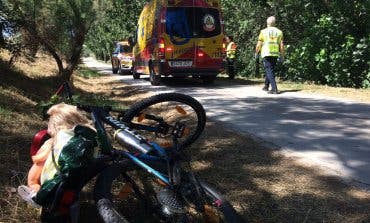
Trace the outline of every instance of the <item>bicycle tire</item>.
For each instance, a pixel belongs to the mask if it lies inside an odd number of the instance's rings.
[[[215,216],[219,218],[214,222],[235,223],[243,223],[245,222],[229,202],[214,188],[207,183],[200,180],[200,186],[203,188],[205,197],[199,197],[193,199],[195,200],[199,199],[207,201],[207,205],[216,210],[218,215],[210,216],[204,208],[203,212],[192,213],[202,218],[200,219],[187,218],[179,220],[178,218],[174,219],[169,219],[167,218],[164,220],[159,217],[162,214],[156,212],[160,212],[160,208],[157,207],[159,203],[158,201],[154,201],[153,198],[155,199],[155,194],[145,194],[145,189],[141,189],[141,191],[136,191],[140,186],[136,183],[140,182],[131,180],[133,187],[134,195],[138,197],[139,202],[145,203],[151,201],[156,202],[156,204],[150,204],[151,209],[146,206],[145,215],[150,214],[152,215],[144,220],[142,219],[138,221],[133,220],[133,222],[168,222],[175,223],[179,222],[186,223],[209,222],[213,222]],[[122,215],[118,206],[119,202],[113,201],[116,196],[112,194],[112,185],[115,180],[119,181],[118,176],[119,176],[118,172],[124,170],[120,170],[115,167],[111,167],[106,170],[107,175],[100,175],[102,178],[98,177],[97,182],[99,185],[99,195],[96,200],[96,203],[101,217],[104,222],[110,222],[125,223],[132,222]],[[188,211],[187,215],[192,211]],[[143,196],[147,196],[144,199]],[[141,182],[139,183],[146,184]]]
[[[103,220],[104,222],[115,223],[129,223],[114,207],[112,202],[109,200],[105,198],[104,198],[97,200],[96,206],[99,214]]]
[[[225,199],[223,195],[207,183],[205,182],[200,182],[201,185],[204,190],[209,198],[213,199],[212,203],[216,203],[220,206],[218,207],[223,214],[226,222],[239,223],[243,223],[245,222],[230,203]]]
[[[135,197],[139,199],[141,204],[145,205],[153,202],[149,201],[149,197],[144,194],[137,183],[129,176],[125,172],[128,170],[118,164],[113,164],[102,171],[98,176],[95,183],[94,190],[94,195],[95,205],[98,211],[99,216],[103,222],[108,223],[112,222],[119,223],[139,222],[143,222],[143,219],[134,221],[133,216],[126,216],[122,213],[126,212],[122,210],[122,199],[119,198],[120,190],[125,184],[130,183],[132,186],[132,191]],[[148,209],[152,209],[149,205],[142,209],[146,211],[140,214],[148,215]],[[124,175],[124,179],[120,178]]]
[[[202,105],[196,100],[190,96],[178,93],[164,93],[149,97],[132,105],[124,114],[121,120],[127,123],[136,123],[147,122],[147,124],[152,125],[157,124],[149,119],[138,121],[141,114],[147,111],[160,113],[160,117],[164,118],[165,122],[174,122],[179,120],[187,125],[187,131],[190,131],[185,138],[179,138],[179,142],[178,144],[179,148],[183,148],[189,145],[198,139],[204,129],[206,121],[206,114]],[[161,145],[162,147],[166,147],[160,144],[158,135],[144,130],[136,130],[142,135],[150,141],[153,141]],[[166,136],[162,136],[162,142],[168,143],[167,147],[170,147],[172,144],[171,134]],[[163,106],[164,110],[160,110],[159,106]],[[178,120],[173,117],[177,115]]]

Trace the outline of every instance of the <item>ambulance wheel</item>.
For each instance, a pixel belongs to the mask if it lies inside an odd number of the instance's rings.
[[[228,79],[235,79],[235,74],[229,74],[228,77]]]
[[[157,86],[160,85],[161,79],[160,74],[156,74],[153,67],[151,65],[150,70],[150,81],[151,85]]]
[[[113,74],[117,74],[119,69],[117,68],[112,68],[112,72]]]
[[[131,71],[134,79],[140,79],[140,73],[138,73],[133,70]]]
[[[208,84],[210,84],[214,82],[216,78],[216,75],[213,75],[209,76],[202,76],[201,78],[203,82],[203,83]]]

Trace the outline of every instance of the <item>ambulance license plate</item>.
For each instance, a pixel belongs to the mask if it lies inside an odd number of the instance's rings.
[[[183,60],[185,61],[169,61],[169,66],[172,67],[191,67],[193,63],[194,62],[189,60],[187,61]]]

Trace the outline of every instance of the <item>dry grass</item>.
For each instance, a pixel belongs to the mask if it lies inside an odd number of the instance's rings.
[[[28,77],[33,78],[43,78],[53,76],[57,71],[57,69],[56,62],[52,59],[46,54],[42,53],[38,53],[34,61],[30,61],[24,57],[18,57],[15,62],[14,67],[15,68],[20,71],[24,71],[27,75]],[[0,50],[0,58],[1,58],[6,61],[9,61],[10,57],[10,55],[7,51],[3,50]]]
[[[320,169],[302,166],[291,159],[284,157],[277,151],[264,148],[249,138],[220,128],[220,123],[211,123],[207,127],[204,137],[194,154],[194,164],[199,173],[209,181],[216,183],[217,187],[222,189],[237,208],[252,222],[370,222],[370,216],[368,212],[370,206],[370,192],[349,186],[339,179],[321,174]]]
[[[192,167],[199,175],[217,186],[237,208],[244,217],[252,222],[370,222],[370,195],[368,191],[347,185],[339,179],[321,174],[319,169],[300,165],[292,159],[283,157],[278,151],[263,147],[253,139],[219,127],[223,124],[210,121],[201,138],[191,149],[193,157]],[[38,211],[29,207],[19,199],[14,190],[17,185],[25,183],[26,174],[31,163],[28,153],[30,142],[34,133],[45,126],[34,107],[38,101],[47,97],[55,90],[56,81],[53,75],[42,77],[35,75],[26,75],[20,72],[10,73],[9,69],[3,69],[0,62],[0,74],[1,78],[0,91],[0,199],[0,222],[37,222]],[[81,94],[96,94],[114,99],[125,105],[131,104],[138,99],[146,97],[151,94],[123,83],[114,76],[108,76],[85,78],[76,76],[74,80],[75,86]],[[82,208],[83,222],[94,222],[95,212],[92,205],[83,203]],[[38,72],[50,74],[54,72],[50,67],[45,68],[40,67]],[[41,64],[53,64],[52,60],[43,58]],[[30,72],[25,67],[22,71]]]
[[[370,89],[358,89],[338,87],[333,87],[311,84],[301,84],[284,81],[278,82],[281,91],[289,91],[293,90],[303,92],[301,93],[316,94],[332,97],[348,99],[353,100],[359,102],[370,103]]]
[[[45,92],[45,89],[40,89],[40,85],[32,83],[37,83],[36,79],[25,76],[19,72],[13,72],[4,66],[3,61],[0,61],[0,74],[1,78],[0,89],[0,126],[1,124],[0,134],[0,222],[36,222],[39,214],[37,210],[29,207],[15,195],[15,189],[19,184],[24,184],[26,178],[26,174],[31,162],[28,149],[33,135],[37,130],[46,127],[37,114],[35,108],[36,102],[30,98],[42,98],[42,96],[37,96],[37,90],[41,93]],[[32,94],[27,94],[27,92],[33,92]]]

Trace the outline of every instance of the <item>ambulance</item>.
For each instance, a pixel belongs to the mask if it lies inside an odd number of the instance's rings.
[[[133,48],[133,79],[139,79],[142,74],[149,75],[151,84],[158,85],[161,83],[161,77],[167,76],[180,77],[191,76],[196,78],[200,78],[205,82],[213,82],[216,78],[217,74],[223,69],[223,59],[225,54],[225,50],[223,46],[224,30],[221,14],[221,5],[220,0],[150,0],[144,7],[139,17],[136,35],[134,39],[135,44]]]

